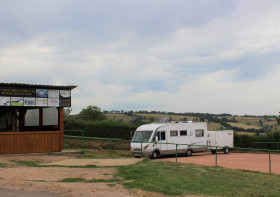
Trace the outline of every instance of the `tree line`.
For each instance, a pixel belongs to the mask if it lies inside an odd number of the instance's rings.
[[[112,120],[108,120],[106,116],[99,107],[90,105],[88,107],[83,109],[79,114],[75,115],[70,115],[72,109],[65,109],[64,113],[65,119],[64,125],[66,130],[85,130],[85,136],[92,137],[113,138],[117,138],[126,140],[130,140],[133,134],[137,127],[143,124],[154,122],[156,118],[152,117],[135,116],[135,118],[129,122],[116,121]],[[225,129],[240,131],[253,132],[258,134],[256,135],[240,135],[235,133],[234,137],[235,145],[236,147],[251,148],[253,147],[253,142],[280,142],[280,131],[271,131],[266,134],[268,135],[259,135],[266,131],[263,129],[246,129],[231,126],[228,122],[236,122],[235,118],[228,118],[231,114],[220,114],[198,113],[188,112],[190,113],[183,113],[163,112],[167,115],[179,115],[196,117],[196,121],[204,121],[220,123]],[[150,113],[148,114],[157,113],[164,113],[153,111],[149,112],[145,111],[130,111],[122,112],[133,117],[133,113]],[[269,148],[269,146],[276,146],[274,145],[264,144],[257,148]],[[66,134],[78,135],[76,133],[70,132]],[[268,116],[265,118],[273,118]]]

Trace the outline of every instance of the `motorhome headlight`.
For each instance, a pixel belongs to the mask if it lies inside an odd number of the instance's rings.
[[[150,146],[149,145],[150,144],[145,145],[144,149],[146,149]]]

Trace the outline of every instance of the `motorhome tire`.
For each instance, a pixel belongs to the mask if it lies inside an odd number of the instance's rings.
[[[151,159],[155,159],[159,157],[159,152],[158,151],[154,151],[151,156]]]
[[[224,152],[225,154],[229,154],[229,148],[224,148]]]
[[[188,151],[187,149],[186,156],[190,157],[192,154],[192,150],[189,149]]]
[[[216,150],[211,150],[211,153],[214,154],[216,153]]]

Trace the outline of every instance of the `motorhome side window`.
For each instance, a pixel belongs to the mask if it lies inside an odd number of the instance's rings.
[[[161,132],[160,135],[160,140],[163,140],[161,141],[165,140],[165,132]]]
[[[180,136],[186,136],[187,134],[187,130],[181,130],[180,132]]]
[[[204,135],[204,130],[195,130],[195,136],[198,137],[203,137]]]
[[[171,137],[178,136],[178,131],[170,131],[170,135]]]

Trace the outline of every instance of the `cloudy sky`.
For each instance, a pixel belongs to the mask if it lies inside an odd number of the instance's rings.
[[[31,0],[0,0],[0,82],[60,85],[75,85],[79,86],[72,93],[72,112],[77,113],[88,105],[95,105],[104,110],[149,110],[180,112],[226,113],[242,115],[248,114],[259,115],[277,115],[280,109],[280,11],[280,0],[143,0],[139,1],[125,0],[55,0],[44,1]]]

